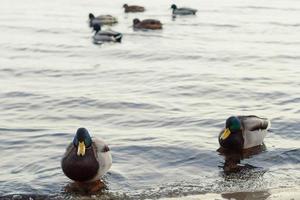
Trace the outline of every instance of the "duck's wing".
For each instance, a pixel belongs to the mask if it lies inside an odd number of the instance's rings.
[[[116,23],[118,22],[117,18],[111,15],[101,15],[97,17],[93,20],[97,20],[100,21],[101,24],[111,24]]]
[[[250,116],[239,116],[239,117],[242,122],[244,129],[249,131],[264,130],[268,130],[270,128],[271,124],[271,122],[266,118],[261,118],[257,116],[253,115],[248,115]]]
[[[242,122],[244,128],[243,132],[244,142],[244,147],[242,148],[246,149],[257,146],[263,144],[263,141],[265,137],[267,134],[267,130],[270,128],[271,124],[269,120],[265,118],[261,118],[253,115],[249,116],[241,116],[239,117]]]
[[[152,24],[160,24],[162,23],[158,20],[152,19],[146,19],[142,21],[141,24],[145,25]]]
[[[144,7],[135,5],[133,5],[128,7],[132,8],[130,9],[137,10],[144,10]]]
[[[144,20],[137,25],[136,28],[147,29],[151,29],[153,30],[158,29],[162,29],[162,25],[160,21],[158,20],[150,19],[146,19]]]
[[[184,10],[193,12],[197,12],[197,9],[194,9],[186,7],[182,7],[182,8],[177,9],[180,10]]]
[[[102,176],[109,170],[112,165],[112,159],[110,150],[107,144],[101,139],[93,138],[93,147],[95,150],[97,157],[97,158],[99,165],[99,169],[96,178],[100,178]]]
[[[198,11],[195,9],[187,8],[185,7],[181,7],[183,8],[179,8],[175,10],[174,9],[174,14],[178,14],[185,15],[194,14]]]
[[[101,31],[96,34],[93,36],[94,42],[104,42],[106,41],[111,42],[109,41],[114,42],[121,42],[122,36],[122,34],[121,33],[110,30],[105,30],[107,31]]]
[[[114,18],[113,17],[112,15],[100,15],[95,18],[97,19],[101,19],[102,20]]]
[[[121,34],[121,33],[111,30],[104,30],[106,31],[101,31],[96,34],[99,35],[103,35],[110,36],[114,37]]]

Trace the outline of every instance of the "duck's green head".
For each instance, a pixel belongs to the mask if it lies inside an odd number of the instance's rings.
[[[79,128],[76,133],[75,138],[74,136],[73,143],[74,145],[77,149],[77,155],[80,156],[84,156],[86,148],[89,148],[92,144],[92,140],[87,129],[83,128]]]
[[[226,127],[223,133],[221,134],[220,139],[223,140],[224,140],[229,137],[231,133],[233,133],[238,132],[242,130],[241,122],[238,117],[234,116],[229,117],[226,121]]]
[[[172,8],[173,10],[178,8],[177,7],[175,4],[172,4],[171,6],[171,10]]]
[[[134,25],[140,23],[140,20],[138,18],[134,18],[136,19],[133,19],[133,23]]]
[[[91,20],[95,18],[95,16],[91,13],[89,13],[89,19]]]
[[[96,34],[97,33],[101,30],[101,28],[100,24],[94,24],[93,27],[93,32],[94,30]]]

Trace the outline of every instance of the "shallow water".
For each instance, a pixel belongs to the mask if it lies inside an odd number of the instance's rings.
[[[138,199],[172,197],[195,194],[265,191],[284,187],[295,188],[300,185],[300,120],[299,62],[300,38],[300,2],[295,0],[279,1],[232,0],[218,1],[175,1],[179,5],[191,6],[199,9],[198,16],[171,18],[170,3],[157,0],[138,2],[146,6],[147,12],[140,14],[124,14],[122,8],[124,1],[68,0],[41,1],[37,0],[1,0],[0,5],[0,89],[0,148],[0,197],[14,194],[31,195],[42,198],[77,197],[73,194],[64,193],[64,187],[70,182],[63,174],[60,168],[60,159],[67,145],[72,139],[77,127],[85,126],[93,136],[105,138],[112,150],[113,166],[104,178],[109,188],[104,195],[114,199],[134,198]],[[218,145],[217,136],[227,117],[236,114],[254,114],[271,119],[273,127],[265,140],[267,150],[241,162],[258,167],[243,174],[231,176],[224,175],[222,168],[225,159],[216,152]],[[99,14],[111,14],[118,17],[120,23],[111,28],[124,34],[123,42],[119,44],[94,45],[91,40],[92,33],[87,24],[88,12]],[[164,31],[133,31],[131,25],[134,17],[160,19],[163,23]]]

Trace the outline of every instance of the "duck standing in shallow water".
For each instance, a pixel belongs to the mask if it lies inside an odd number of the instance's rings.
[[[94,25],[93,26],[93,30],[95,31],[95,35],[93,37],[94,43],[98,44],[102,44],[104,42],[121,42],[122,38],[123,35],[121,33],[111,30],[109,30],[101,31],[101,27],[100,24],[96,24]]]
[[[147,19],[140,21],[139,19],[135,18],[133,21],[133,25],[134,29],[148,29],[155,30],[162,29],[162,23],[158,20],[151,19]]]
[[[100,190],[104,186],[100,179],[110,168],[112,164],[112,159],[108,145],[101,139],[91,138],[89,132],[84,128],[79,128],[76,133],[72,143],[68,146],[64,155],[61,162],[61,166],[64,173],[67,177],[73,180],[82,186],[86,185],[93,186],[89,189],[93,192]],[[90,184],[94,182],[96,184]]]
[[[270,128],[271,124],[269,120],[265,118],[262,118],[252,115],[248,116],[232,116],[227,119],[225,129],[223,129],[219,135],[218,140],[219,138],[219,143],[224,149],[237,151],[241,151],[257,146],[262,145],[268,129]]]
[[[175,15],[195,15],[197,11],[197,9],[187,8],[176,8],[178,7],[174,4],[172,4],[171,7],[172,11],[173,9],[172,14]]]
[[[117,18],[110,15],[101,15],[96,17],[91,13],[89,13],[89,26],[92,27],[94,27],[92,26],[96,24],[103,25],[111,25],[117,23],[118,23],[118,22]]]
[[[125,13],[132,12],[144,12],[145,10],[145,8],[141,6],[133,5],[129,6],[128,4],[124,4],[123,6]]]

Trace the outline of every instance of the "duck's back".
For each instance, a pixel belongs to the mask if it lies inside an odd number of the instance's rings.
[[[158,20],[150,19],[146,19],[142,21],[135,25],[135,28],[152,29],[162,29],[162,25],[160,21]]]
[[[135,5],[131,5],[132,6],[128,6],[126,9],[125,7],[125,12],[144,12],[145,11],[144,7]]]

